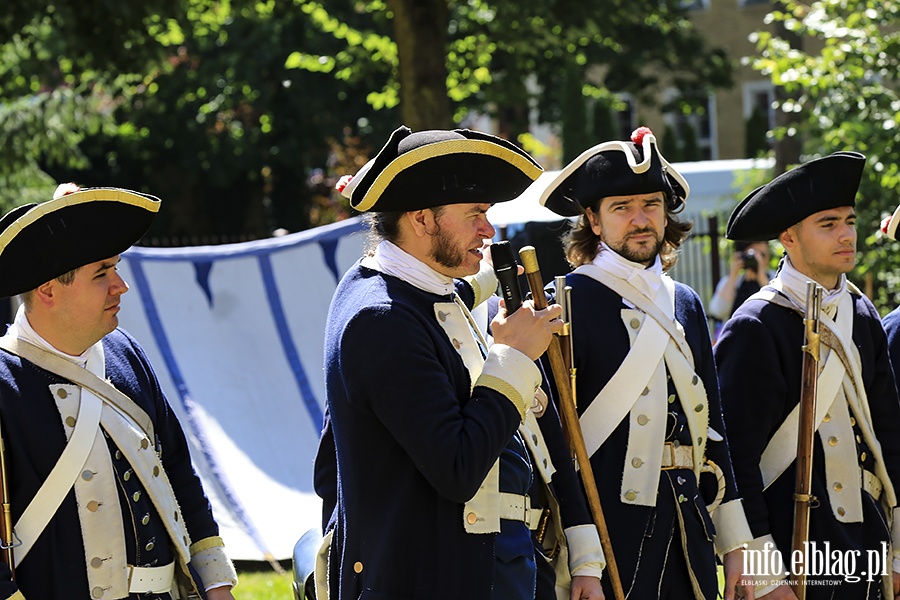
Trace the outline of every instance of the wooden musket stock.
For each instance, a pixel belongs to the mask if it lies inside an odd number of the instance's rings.
[[[7,564],[10,570],[13,581],[15,578],[15,565],[13,551],[14,546],[13,541],[13,527],[10,503],[10,494],[8,484],[7,469],[5,447],[5,441],[0,432],[0,508],[2,511],[0,518],[0,559]]]
[[[816,425],[815,421],[819,352],[820,348],[819,317],[821,302],[821,288],[813,282],[808,282],[804,323],[804,338],[802,366],[801,394],[800,398],[795,491],[794,496],[794,516],[792,546],[792,558],[797,550],[805,557],[805,546],[809,538],[809,522],[811,505],[817,500],[812,494],[812,472],[813,448]],[[805,558],[800,562],[797,574],[791,569],[790,580],[798,600],[805,600],[807,564]]]
[[[574,450],[589,504],[600,538],[607,565],[607,570],[616,600],[624,600],[625,596],[615,560],[607,526],[601,505],[598,490],[585,444],[576,409],[573,393],[569,383],[570,374],[565,363],[559,339],[554,335],[546,353],[549,361],[559,395],[559,403],[565,430],[570,437],[570,447]],[[546,308],[547,304],[535,249],[529,245],[519,250],[520,257],[531,292],[535,309],[540,310]]]

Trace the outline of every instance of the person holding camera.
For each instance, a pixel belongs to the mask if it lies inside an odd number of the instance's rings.
[[[720,279],[708,307],[707,314],[720,321],[726,321],[742,303],[770,281],[774,277],[774,273],[769,270],[770,252],[768,242],[764,241],[756,242],[746,242],[736,241],[734,245],[735,251],[731,259],[729,275]]]

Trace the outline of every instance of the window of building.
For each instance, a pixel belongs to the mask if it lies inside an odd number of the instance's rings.
[[[760,80],[744,83],[742,87],[743,107],[746,140],[745,147],[745,157],[753,158],[769,150],[773,143],[767,136],[768,131],[775,127],[775,87],[770,81]]]
[[[664,113],[665,132],[661,144],[663,153],[670,162],[685,161],[710,160],[719,158],[716,139],[715,99],[713,95],[704,96],[702,103],[689,110],[683,109],[678,102],[678,91],[668,90],[664,95],[664,106],[670,107]]]
[[[592,118],[590,125],[592,134],[598,141],[619,140],[628,140],[632,132],[637,126],[636,121],[636,102],[629,93],[618,94],[616,107],[612,108],[605,102],[598,101],[593,105]]]

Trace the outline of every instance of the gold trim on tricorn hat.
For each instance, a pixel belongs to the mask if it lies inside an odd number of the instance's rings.
[[[457,203],[496,203],[511,200],[520,195],[542,172],[542,168],[525,152],[506,140],[491,135],[465,129],[449,130],[430,130],[413,133],[409,128],[402,126],[393,132],[388,141],[373,160],[361,169],[351,181],[351,206],[358,211],[410,211]]]
[[[841,151],[800,165],[780,175],[767,184],[753,191],[739,203],[730,216],[726,231],[726,238],[733,240],[755,242],[775,239],[784,231],[811,215],[824,210],[854,205],[866,160],[862,153]]]
[[[160,200],[152,196],[115,188],[90,188],[69,193],[40,204],[23,205],[12,210],[0,219],[0,297],[7,297],[29,291],[78,267],[111,257],[124,252],[144,235],[159,210]]]
[[[690,193],[690,188],[684,177],[660,154],[655,136],[649,128],[641,127],[632,132],[631,141],[610,141],[599,144],[585,151],[565,167],[550,183],[540,196],[540,203],[561,216],[569,217],[579,215],[602,198],[613,196],[622,196],[658,192],[664,192],[669,210],[680,210]]]

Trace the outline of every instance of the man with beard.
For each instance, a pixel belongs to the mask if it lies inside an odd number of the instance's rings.
[[[723,557],[726,581],[725,598],[733,598],[742,570],[741,546],[751,538],[735,486],[721,412],[706,317],[696,292],[664,275],[676,262],[676,252],[692,226],[675,218],[690,192],[686,181],[660,154],[653,133],[640,127],[628,142],[612,141],[592,147],[564,168],[543,193],[540,201],[560,216],[580,216],[565,239],[566,255],[575,270],[565,278],[571,288],[574,359],[578,379],[576,403],[624,591],[629,598],[654,599],[716,598],[718,590],[716,553]],[[604,577],[605,596],[613,597]]]
[[[536,565],[531,533],[540,524],[541,510],[528,499],[533,467],[547,468],[554,450],[545,446],[531,411],[542,376],[535,362],[561,327],[559,305],[536,311],[530,300],[510,316],[502,307],[492,324],[493,344],[488,348],[469,311],[492,294],[497,284],[484,243],[496,233],[485,217],[491,203],[514,199],[542,172],[524,151],[499,138],[469,130],[412,132],[403,126],[395,131],[376,157],[342,190],[356,210],[368,213],[371,246],[365,257],[345,274],[335,291],[326,326],[325,357],[327,416],[316,460],[315,487],[323,498],[326,538],[322,556],[327,565],[316,569],[317,591],[333,599],[379,598],[528,600],[534,597]],[[574,526],[566,530],[573,576],[572,598],[603,599],[598,578],[603,566],[599,543],[563,445],[556,467],[574,483]]]
[[[814,424],[816,428],[812,460],[812,494],[815,498],[809,525],[810,548],[824,549],[826,543],[834,556],[885,554],[891,544],[893,519],[893,576],[878,577],[859,563],[855,573],[834,573],[820,565],[807,575],[806,599],[839,598],[843,600],[895,598],[900,590],[900,536],[893,483],[900,475],[900,407],[890,366],[885,333],[873,304],[845,277],[855,267],[857,242],[855,200],[866,158],[857,152],[839,152],[796,167],[753,192],[734,209],[725,234],[732,240],[779,240],[787,252],[776,277],[764,288],[745,302],[725,325],[715,349],[726,423],[733,446],[734,469],[754,538],[749,550],[784,556],[784,564],[769,571],[776,575],[758,583],[757,598],[794,598],[793,590],[782,581],[791,568],[792,522],[796,474],[797,444],[807,282],[812,281],[824,288],[820,321],[821,338]]]

